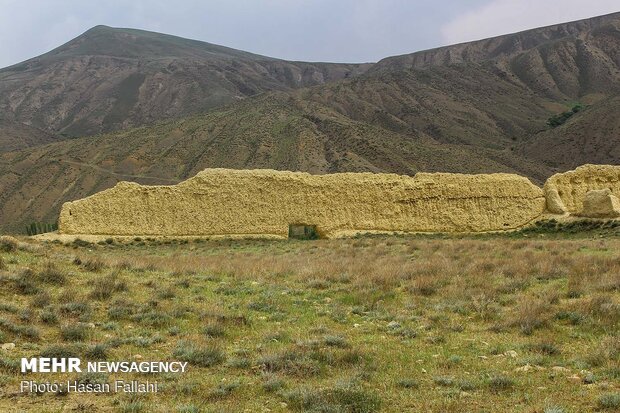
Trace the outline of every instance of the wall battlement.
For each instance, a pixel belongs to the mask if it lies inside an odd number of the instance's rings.
[[[548,202],[542,189],[531,183],[527,178],[512,174],[495,174],[475,175],[436,173],[419,173],[412,177],[393,174],[343,173],[324,175],[266,170],[208,169],[174,186],[142,186],[135,183],[121,182],[114,187],[86,198],[64,204],[60,213],[59,232],[65,234],[177,236],[230,236],[259,235],[288,237],[290,225],[312,225],[322,237],[340,237],[362,232],[478,232],[510,230],[520,228],[542,217]],[[560,200],[569,199],[577,205],[576,195],[566,199],[567,191],[572,194],[563,177],[556,174],[553,186],[545,187],[545,192],[557,188]],[[603,168],[611,182],[616,175]]]
[[[591,191],[609,189],[613,195],[620,198],[620,166],[602,165],[595,165],[587,164],[579,167],[572,171],[556,174],[549,178],[546,182],[544,186],[545,193],[547,197],[550,211],[556,213],[561,213],[580,214],[583,210],[586,194]]]

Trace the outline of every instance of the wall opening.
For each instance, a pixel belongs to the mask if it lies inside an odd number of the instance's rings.
[[[288,234],[289,239],[312,240],[318,239],[320,238],[315,225],[295,224],[290,224]]]

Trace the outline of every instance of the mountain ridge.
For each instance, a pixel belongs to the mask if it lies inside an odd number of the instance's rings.
[[[98,26],[48,53],[0,70],[0,110],[10,120],[23,123],[58,135],[82,136],[139,126],[161,120],[202,112],[267,91],[292,89],[326,83],[362,73],[369,67],[365,64],[345,64],[290,62],[195,40],[134,29],[119,29]]]
[[[556,34],[561,33],[563,37],[578,33],[585,26],[599,26],[605,22],[617,22],[620,18],[620,12],[615,12],[604,15],[544,26],[486,38],[449,45],[432,48],[424,50],[387,57],[379,60],[376,66],[380,67],[384,64],[394,61],[401,61],[400,65],[410,60],[411,67],[422,67],[432,64],[438,60],[432,58],[433,55],[445,55],[444,52],[450,52],[454,50],[466,50],[480,46],[486,46],[499,43],[500,45],[507,46],[502,40],[508,38],[514,45],[522,43],[517,39],[523,36],[529,36],[539,33],[547,41],[552,40],[548,36],[549,31]],[[460,59],[452,54],[448,53],[448,57],[457,58],[457,60],[441,60],[438,64],[443,65],[463,62],[470,58],[475,58],[478,63],[482,60],[487,60],[496,58],[506,49],[498,46],[494,51],[498,53],[484,56],[478,55],[469,56],[461,54]],[[532,45],[526,49],[530,49],[540,45],[542,39],[538,37],[537,41],[530,41]],[[520,49],[522,53],[525,49]]]

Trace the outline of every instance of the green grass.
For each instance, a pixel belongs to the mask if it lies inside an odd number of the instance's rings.
[[[620,237],[600,237],[601,226],[568,233],[557,230],[557,224],[547,224],[535,232],[478,237],[374,236],[343,240],[287,241],[237,240],[160,241],[153,239],[82,245],[47,244],[33,250],[19,249],[0,254],[6,268],[0,271],[0,331],[3,342],[15,342],[16,348],[1,354],[2,390],[15,395],[10,399],[0,397],[0,410],[9,410],[16,404],[34,411],[43,406],[51,411],[90,405],[105,411],[182,412],[240,411],[347,412],[407,411],[444,412],[488,411],[543,412],[612,411],[617,410],[620,349]],[[176,360],[190,363],[185,375],[157,374],[148,378],[161,384],[161,393],[154,395],[41,395],[33,397],[15,392],[22,375],[17,373],[20,357],[80,357],[86,360]],[[80,380],[146,379],[141,375],[123,374],[104,377],[80,376]],[[73,375],[28,375],[39,380],[66,380]]]

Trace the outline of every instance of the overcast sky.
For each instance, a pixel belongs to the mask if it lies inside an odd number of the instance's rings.
[[[615,0],[301,0],[0,0],[0,68],[38,55],[57,47],[97,24],[146,29],[205,41],[270,56],[293,60],[346,62],[361,62],[376,61],[385,57],[547,25],[620,11],[620,2]]]

